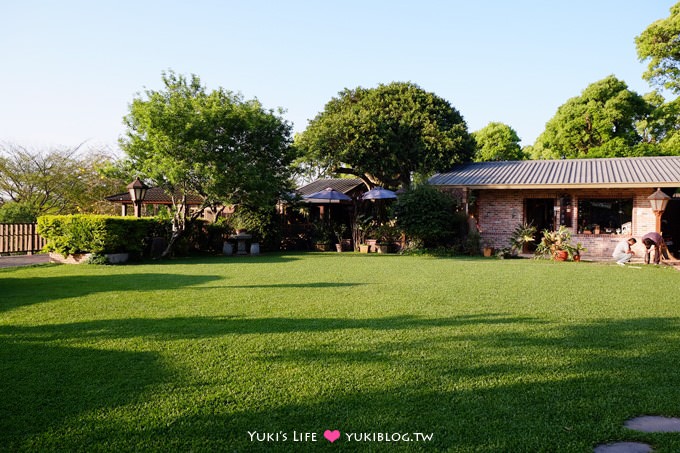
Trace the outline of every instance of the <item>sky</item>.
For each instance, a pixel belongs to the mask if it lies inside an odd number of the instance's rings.
[[[126,131],[122,121],[132,100],[148,89],[162,89],[162,71],[198,75],[209,91],[221,87],[259,100],[267,108],[285,108],[284,118],[293,124],[294,132],[301,132],[332,97],[345,88],[370,87],[406,80],[449,101],[463,116],[471,133],[496,120],[514,127],[525,146],[532,144],[559,107],[594,82],[613,74],[641,95],[653,89],[641,77],[647,65],[637,59],[634,39],[654,21],[668,17],[675,0],[571,0],[567,2],[539,0],[421,0],[301,1],[224,0],[160,1],[151,0],[81,1],[0,0],[0,144],[18,145],[34,149],[69,148],[84,143],[84,149],[106,149],[119,154],[118,138]]]

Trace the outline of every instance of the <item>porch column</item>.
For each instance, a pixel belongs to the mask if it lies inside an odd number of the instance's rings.
[[[469,211],[468,194],[469,189],[465,186],[462,190],[462,202],[464,206],[464,210],[466,217],[469,215]]]

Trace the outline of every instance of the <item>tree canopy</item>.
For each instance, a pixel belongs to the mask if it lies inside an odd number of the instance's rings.
[[[476,145],[476,149],[474,157],[474,162],[517,160],[522,160],[526,158],[520,145],[520,139],[516,131],[508,125],[498,122],[490,122],[488,125],[472,134],[475,140]]]
[[[128,130],[119,143],[129,158],[124,166],[133,174],[140,174],[155,186],[162,187],[175,202],[175,212],[173,223],[177,236],[183,234],[187,214],[180,208],[185,205],[182,200],[189,193],[197,193],[205,199],[203,207],[220,204],[244,205],[254,208],[273,207],[279,195],[289,187],[290,165],[294,157],[290,143],[291,125],[280,117],[281,111],[265,110],[258,100],[244,100],[242,96],[220,88],[207,93],[198,76],[192,75],[190,79],[170,71],[162,74],[164,90],[149,90],[134,99],[124,120]]]
[[[99,171],[110,159],[107,153],[94,151],[87,153],[80,152],[79,148],[61,149],[35,150],[12,144],[0,146],[0,202],[3,221],[33,221],[37,216],[45,214],[98,213],[109,213],[113,207],[104,201],[104,197],[120,190],[123,185],[119,180],[102,176]]]
[[[613,76],[609,76],[588,86],[580,96],[569,99],[566,103],[559,107],[554,117],[547,122],[545,130],[538,138],[532,152],[534,158],[559,158],[608,157],[640,155],[657,153],[659,149],[639,146],[644,140],[637,129],[638,122],[645,119],[654,109],[642,96],[628,89],[627,85]]]
[[[454,164],[471,159],[474,151],[474,143],[467,129],[466,123],[460,113],[445,100],[411,83],[395,82],[370,89],[360,88],[346,89],[327,103],[323,111],[311,120],[306,130],[296,138],[296,144],[304,154],[303,160],[323,167],[331,173],[351,174],[363,179],[368,186],[380,185],[393,188],[410,186],[412,175],[426,175],[433,172],[447,170]]]
[[[640,61],[649,61],[647,71],[643,74],[643,78],[653,84],[667,88],[675,93],[680,95],[680,38],[680,2],[670,7],[670,16],[653,23],[635,39],[637,52]]]

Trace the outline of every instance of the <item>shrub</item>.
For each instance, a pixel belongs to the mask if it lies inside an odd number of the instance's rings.
[[[139,253],[143,251],[145,246],[145,239],[156,235],[158,230],[164,230],[159,220],[151,218],[139,218],[96,215],[51,215],[38,217],[38,233],[46,239],[45,251],[60,253],[65,256],[77,253],[90,253],[99,254],[129,252],[134,253]]]
[[[464,215],[456,212],[456,202],[452,197],[428,185],[422,185],[404,192],[398,199],[394,207],[394,211],[397,221],[397,226],[404,231],[409,239],[422,241],[426,247],[434,247],[453,244],[457,238],[462,237],[462,233],[466,220]]]

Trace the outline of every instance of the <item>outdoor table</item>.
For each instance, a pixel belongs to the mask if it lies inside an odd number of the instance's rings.
[[[247,255],[246,241],[252,239],[252,234],[240,233],[234,235],[230,235],[229,238],[237,241],[237,248],[236,255]]]

